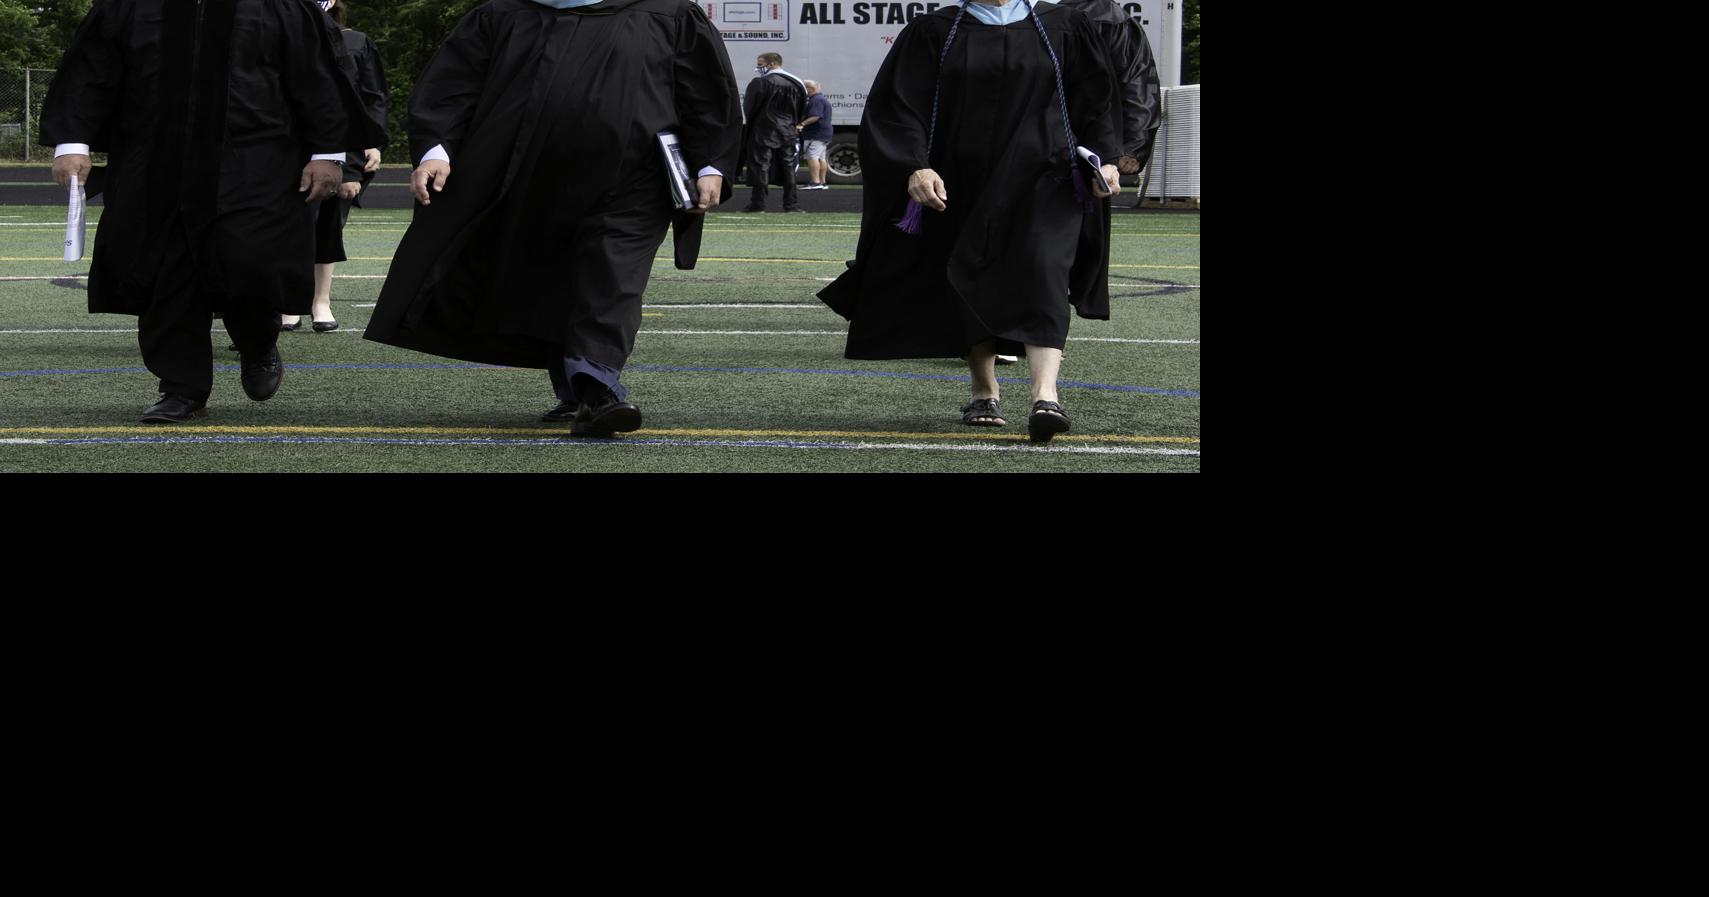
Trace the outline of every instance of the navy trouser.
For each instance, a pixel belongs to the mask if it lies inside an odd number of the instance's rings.
[[[588,397],[588,393],[596,389],[595,383],[613,392],[619,401],[626,401],[626,389],[619,381],[621,370],[579,357],[565,356],[559,366],[547,369],[555,394],[561,402],[576,404]]]

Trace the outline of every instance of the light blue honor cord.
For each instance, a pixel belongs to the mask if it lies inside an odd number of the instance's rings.
[[[994,6],[967,0],[964,4],[967,12],[986,25],[1001,26],[1020,21],[1029,15],[1030,7],[1026,0],[1011,0],[1003,6]]]

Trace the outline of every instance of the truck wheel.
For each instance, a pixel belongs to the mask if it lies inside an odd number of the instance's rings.
[[[837,134],[827,152],[827,160],[829,167],[829,182],[839,184],[861,184],[861,169],[856,135],[847,135]]]

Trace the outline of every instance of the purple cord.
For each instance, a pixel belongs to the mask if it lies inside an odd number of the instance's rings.
[[[1072,167],[1072,175],[1076,196],[1083,206],[1084,211],[1089,212],[1096,211],[1097,203],[1089,187],[1087,174],[1082,163],[1076,158]]]
[[[923,226],[923,207],[917,201],[910,199],[907,204],[904,216],[896,223],[896,227],[903,232],[910,235],[917,235],[921,233]]]

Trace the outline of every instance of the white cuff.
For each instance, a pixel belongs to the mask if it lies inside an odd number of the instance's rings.
[[[65,155],[72,154],[90,155],[90,148],[88,144],[80,143],[65,143],[56,145],[55,150],[55,158]]]
[[[443,161],[449,164],[450,160],[449,156],[442,144],[435,146],[423,155],[417,166],[431,160],[436,160]]]
[[[714,167],[707,166],[698,173],[697,177],[716,176],[723,177],[722,173]]]
[[[323,154],[313,154],[310,161],[332,161],[342,164],[346,161],[346,157],[344,153],[327,153]]]

